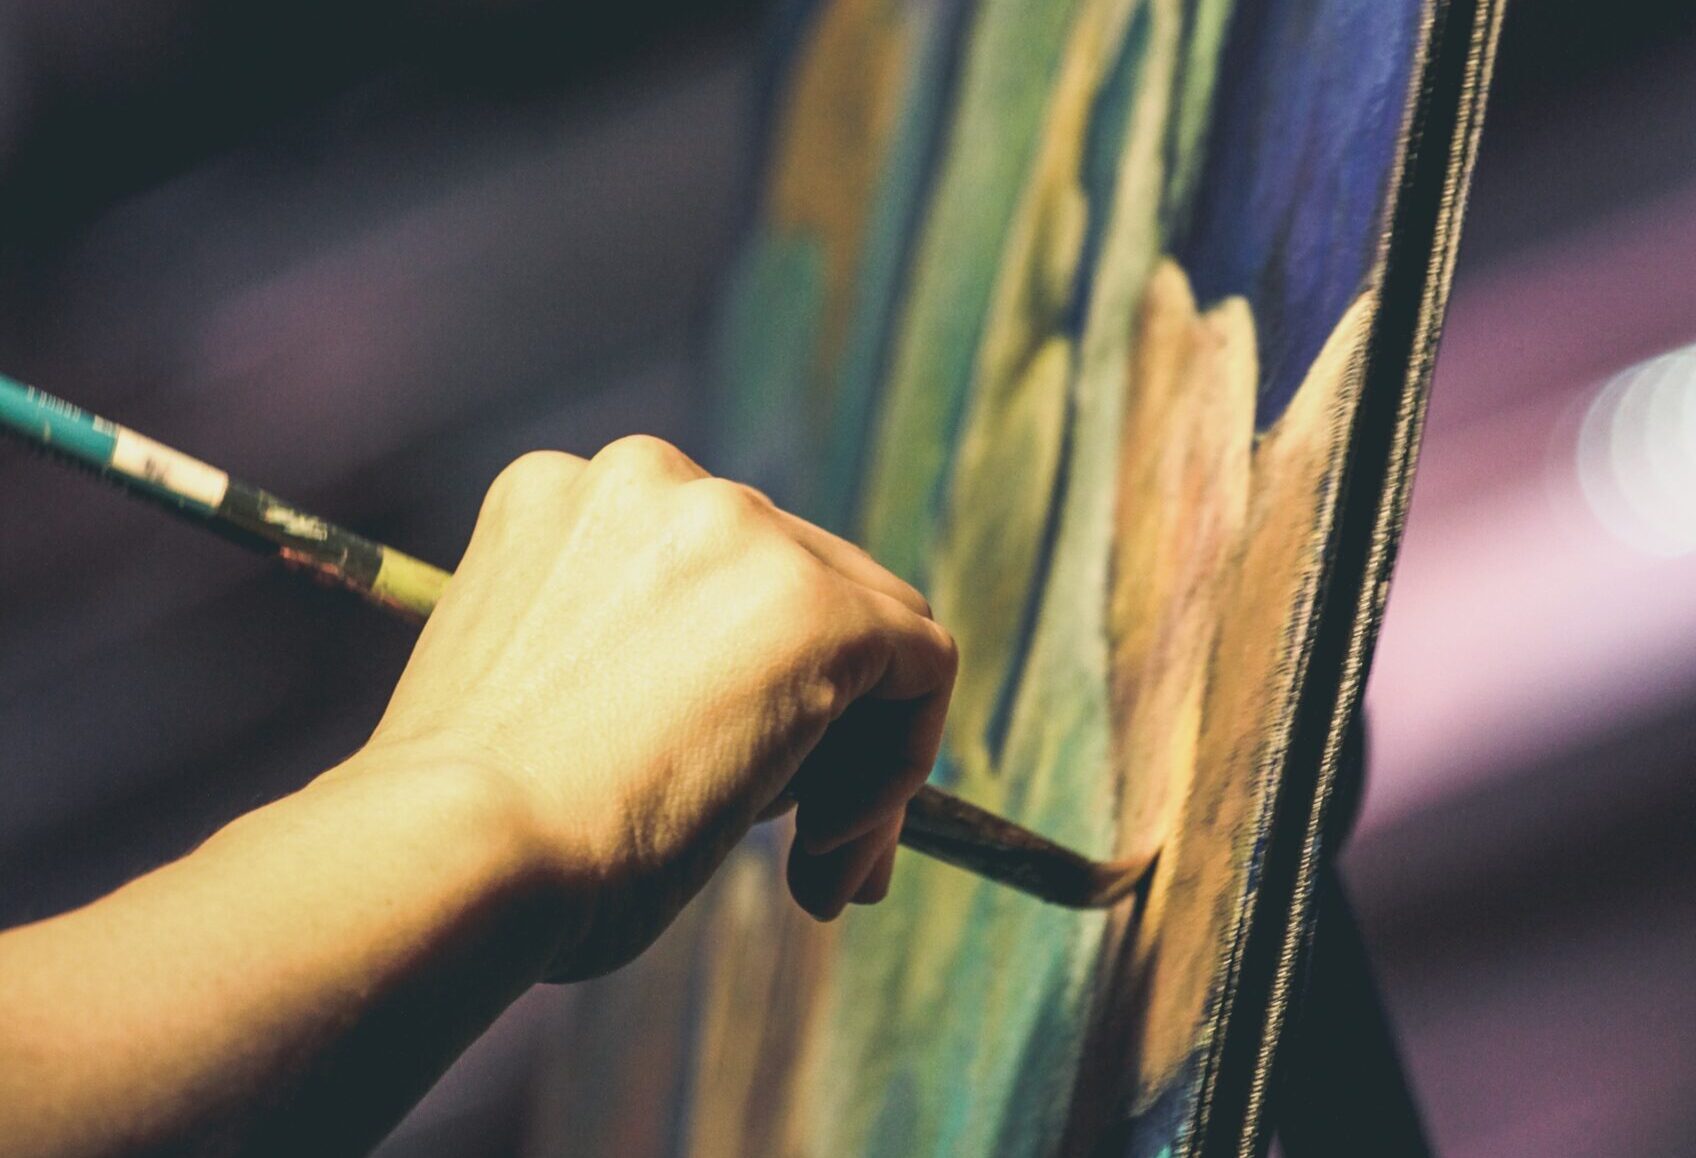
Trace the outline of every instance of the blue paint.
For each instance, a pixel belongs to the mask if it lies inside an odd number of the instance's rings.
[[[1358,294],[1377,254],[1387,189],[1402,127],[1421,5],[1383,0],[1264,0],[1239,7],[1227,39],[1205,162],[1189,232],[1174,248],[1204,305],[1237,293],[1248,298],[1257,327],[1261,366],[1257,427],[1264,429],[1281,414],[1345,309]]]
[[[1121,154],[1134,101],[1142,81],[1152,20],[1146,5],[1134,12],[1115,58],[1093,102],[1080,165],[1080,184],[1090,210],[1067,313],[1066,328],[1073,337],[1082,337],[1094,279],[1099,268],[1121,168]]]

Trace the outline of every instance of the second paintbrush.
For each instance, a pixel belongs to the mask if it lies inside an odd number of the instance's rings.
[[[0,425],[23,440],[243,544],[275,554],[287,565],[348,588],[388,611],[419,622],[428,617],[451,577],[447,572],[397,550],[355,534],[231,476],[221,470],[39,390],[0,376]],[[900,839],[907,847],[1055,904],[1075,908],[1107,908],[1130,894],[1145,874],[1147,864],[1094,861],[933,787],[924,786],[910,802]]]

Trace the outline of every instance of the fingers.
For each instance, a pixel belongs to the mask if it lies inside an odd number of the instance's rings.
[[[851,899],[851,903],[866,905],[877,904],[887,897],[891,885],[896,855],[899,847],[898,840],[899,826],[896,827],[897,835],[889,843]]]
[[[915,614],[927,618],[932,615],[928,602],[918,590],[882,566],[860,547],[800,517],[778,507],[762,491],[744,484],[729,483],[770,514],[781,529],[828,567],[853,582],[894,599]]]
[[[872,904],[882,900],[889,890],[897,844],[907,803],[927,779],[937,757],[957,667],[957,651],[951,636],[911,604],[924,602],[912,591],[906,599],[883,583],[859,584],[852,577],[882,570],[867,557],[857,558],[841,549],[847,545],[810,536],[814,554],[845,565],[833,566],[859,615],[840,615],[841,622],[855,621],[840,651],[847,669],[839,675],[848,705],[803,762],[788,793],[798,799],[796,835],[788,863],[789,886],[799,905],[821,921],[835,918],[849,902]]]
[[[796,822],[810,851],[825,852],[872,829],[906,804],[931,773],[939,752],[959,657],[952,636],[933,621],[912,614],[887,597],[873,594],[868,598],[882,615],[880,664],[871,672],[854,712],[845,713],[836,730],[848,733],[840,743],[852,751],[827,782],[809,781]]]
[[[635,434],[608,444],[588,465],[595,473],[673,483],[706,483],[722,492],[733,491],[748,505],[767,513],[783,532],[844,578],[898,602],[913,614],[929,619],[931,606],[919,591],[877,563],[868,553],[850,542],[774,505],[767,496],[753,487],[714,477],[681,451],[660,439]]]
[[[862,610],[857,639],[842,648],[843,659],[854,669],[839,678],[851,708],[830,730],[794,780],[792,796],[802,801],[797,823],[805,851],[825,853],[891,822],[898,822],[906,803],[927,778],[937,756],[957,666],[954,639],[930,618],[930,605],[918,591],[884,568],[859,547],[776,507],[758,490],[708,476],[693,485],[735,492],[746,507],[774,517],[779,528],[842,581]],[[763,819],[787,810],[787,794],[760,813]]]
[[[958,662],[957,648],[950,634],[932,620],[930,606],[923,596],[856,546],[791,515],[783,515],[798,542],[848,580],[864,588],[881,647],[856,700],[830,730],[797,779],[797,842],[803,852],[819,856],[885,831],[889,864],[883,865],[884,888],[906,804],[928,778],[939,751]]]
[[[667,500],[686,503],[690,542],[734,544],[744,558],[758,538],[771,534],[789,552],[799,547],[820,564],[811,608],[794,612],[797,633],[817,640],[846,711],[830,726],[785,793],[762,810],[763,817],[776,814],[798,799],[797,840],[789,861],[789,882],[799,904],[821,919],[831,919],[849,902],[874,903],[887,892],[906,804],[927,778],[937,756],[957,662],[953,639],[933,621],[925,598],[855,545],[778,508],[757,491],[710,475],[681,451],[660,440],[638,436],[613,442],[588,462],[565,455],[526,456],[503,474],[502,489],[509,493],[544,494],[574,489],[574,502],[617,522],[630,502],[641,506],[675,490]]]
[[[878,669],[864,676],[864,693],[833,723],[794,779],[794,794],[800,799],[790,877],[807,892],[796,897],[815,914],[857,896],[876,901],[886,887],[891,857],[907,803],[927,779],[937,757],[958,661],[952,638],[931,621],[915,615],[889,597],[869,592],[865,598],[878,618],[883,660]]]
[[[913,613],[927,619],[931,616],[930,604],[919,591],[879,564],[860,547],[790,513],[774,508],[783,525],[798,542],[828,566],[850,580],[896,600]]]
[[[867,698],[856,703],[828,729],[823,740],[807,758],[795,780],[794,792],[800,802],[796,815],[797,839],[804,851],[818,856],[901,817],[908,801],[926,781],[935,758],[927,742],[915,747],[913,736],[918,717],[930,710],[927,701],[882,701]]]
[[[957,647],[950,633],[928,617],[915,614],[899,602],[881,592],[867,591],[864,598],[874,621],[868,632],[874,637],[870,666],[863,670],[864,685],[856,690],[859,695],[881,700],[914,700],[941,692],[951,692],[958,663]]]
[[[893,822],[823,855],[813,855],[806,852],[798,840],[791,850],[787,872],[791,893],[802,908],[819,920],[832,920],[852,901],[860,903],[877,903],[887,892],[899,828],[899,817]]]

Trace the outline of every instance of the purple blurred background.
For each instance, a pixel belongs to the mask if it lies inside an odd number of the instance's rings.
[[[592,17],[528,0],[294,4],[261,16],[200,0],[6,0],[0,4],[0,366],[422,556],[453,562],[488,481],[511,456],[538,445],[585,451],[639,428],[703,452],[689,349],[737,223],[760,41],[758,3],[638,0]],[[1696,486],[1696,368],[1660,394],[1683,397],[1691,438],[1673,449],[1615,436],[1601,461],[1579,449],[1631,392],[1597,393],[1626,366],[1696,339],[1696,17],[1658,3],[1524,0],[1509,15],[1409,528],[1369,696],[1373,757],[1364,814],[1344,863],[1435,1138],[1448,1155],[1696,1153],[1696,597],[1696,543],[1620,524],[1604,493],[1684,446]],[[73,906],[184,850],[237,812],[291,789],[356,746],[374,722],[411,639],[404,629],[6,444],[0,448],[0,923],[15,923]],[[539,989],[517,1004],[384,1145],[385,1156],[573,1153],[569,1107],[597,1078],[572,1052],[571,1018],[599,989]],[[1673,492],[1664,532],[1690,504]]]

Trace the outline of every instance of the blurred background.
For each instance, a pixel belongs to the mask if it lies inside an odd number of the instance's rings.
[[[538,445],[585,451],[638,428],[707,455],[691,349],[740,217],[763,43],[757,0],[634,0],[586,15],[557,0],[311,0],[262,12],[199,0],[5,0],[0,3],[0,367],[431,560],[454,562],[487,483],[509,458]],[[1433,1134],[1446,1155],[1675,1155],[1696,1146],[1696,393],[1696,356],[1619,375],[1696,337],[1696,17],[1686,7],[1635,0],[1521,0],[1509,13],[1404,548],[1370,690],[1371,762],[1366,805],[1344,863]],[[183,851],[237,813],[297,786],[363,740],[405,658],[411,631],[3,443],[0,450],[0,924],[15,924],[78,904]],[[598,1078],[572,1050],[572,1021],[616,999],[590,987],[535,990],[482,1039],[383,1147],[388,1157],[613,1152],[572,1137],[570,1107]],[[667,1131],[660,1090],[654,1123],[632,1123],[620,1154]]]

